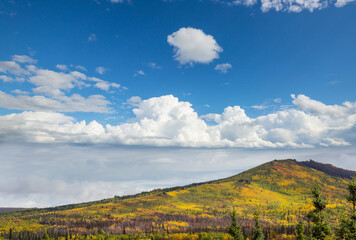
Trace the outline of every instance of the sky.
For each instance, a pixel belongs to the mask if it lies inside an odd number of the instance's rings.
[[[59,1],[5,0],[0,2],[0,172],[0,207],[40,207],[95,200],[157,188],[186,184],[226,177],[274,159],[293,158],[299,160],[313,159],[356,171],[356,65],[356,3],[352,0],[325,1],[321,0],[282,1],[278,0],[150,0],[111,0]]]

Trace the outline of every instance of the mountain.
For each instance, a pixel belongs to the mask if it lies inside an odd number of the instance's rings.
[[[230,223],[229,214],[234,207],[237,212],[240,223],[244,226],[244,230],[248,232],[252,231],[253,225],[251,220],[254,212],[259,211],[262,224],[283,233],[293,232],[295,223],[312,209],[311,202],[311,192],[314,182],[319,184],[323,194],[328,198],[327,216],[331,224],[335,224],[341,212],[347,205],[345,199],[348,181],[356,172],[340,169],[333,166],[312,161],[304,162],[289,159],[287,160],[275,160],[228,178],[180,187],[160,189],[129,196],[117,197],[89,203],[75,204],[43,209],[28,209],[20,211],[0,213],[0,231],[7,231],[11,226],[15,228],[43,229],[64,234],[68,229],[75,233],[92,233],[96,231],[101,231],[118,234],[125,232],[167,232],[179,232],[220,231],[225,230]]]
[[[4,212],[13,211],[23,210],[25,208],[8,208],[0,207],[0,212]]]

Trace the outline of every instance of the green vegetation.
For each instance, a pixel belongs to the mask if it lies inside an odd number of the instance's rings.
[[[228,233],[232,236],[234,240],[243,240],[244,238],[243,234],[241,232],[241,228],[238,224],[237,221],[237,217],[235,209],[233,209],[233,210],[230,216],[231,216],[231,222],[232,222],[228,230]]]
[[[329,165],[325,170],[321,164],[314,168],[291,160],[270,162],[231,177],[219,180],[179,187],[159,189],[130,196],[116,197],[94,202],[83,203],[43,209],[28,209],[17,211],[0,213],[0,237],[16,239],[38,239],[43,238],[58,239],[250,239],[297,239],[304,239],[304,233],[318,239],[332,238],[331,229],[342,229],[335,235],[341,239],[354,239],[355,229],[355,179],[351,184],[348,178],[350,171],[341,171]],[[297,225],[298,221],[307,220],[306,215],[310,216],[311,224]],[[347,210],[343,221],[338,220],[349,204],[351,211]],[[327,204],[322,195],[328,198]],[[232,207],[234,211],[230,214]],[[253,215],[258,212],[258,216]]]
[[[306,239],[305,235],[305,231],[303,222],[300,220],[296,226],[296,240],[304,240]]]
[[[313,202],[314,208],[313,210],[309,212],[308,217],[312,222],[313,224],[311,230],[311,234],[312,238],[311,239],[323,240],[330,236],[331,236],[331,229],[329,225],[325,219],[324,213],[326,206],[326,202],[321,195],[321,193],[319,187],[317,183],[315,183],[312,193],[313,195]]]
[[[341,239],[351,240],[352,239],[356,239],[356,208],[355,210],[356,202],[356,178],[355,178],[349,183],[348,188],[349,193],[347,197],[348,202],[352,204],[351,212],[346,215],[343,219],[341,219],[340,227],[337,232],[338,237]]]

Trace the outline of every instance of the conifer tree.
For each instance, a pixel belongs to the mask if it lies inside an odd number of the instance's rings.
[[[326,207],[326,202],[322,196],[320,190],[319,186],[316,182],[312,191],[313,199],[313,204],[315,209],[309,212],[307,216],[311,221],[312,222],[311,231],[311,239],[323,240],[332,235],[331,229],[329,225],[325,220],[324,212]]]
[[[233,209],[232,213],[230,215],[232,222],[228,230],[228,233],[232,236],[234,240],[243,240],[244,238],[243,234],[241,232],[241,228],[238,224],[237,221],[237,217],[235,209]]]
[[[261,227],[259,220],[259,216],[258,213],[255,213],[254,215],[255,227],[253,237],[252,239],[255,240],[264,240],[264,235],[262,230]]]
[[[356,203],[356,178],[355,178],[349,183],[348,187],[348,191],[349,193],[347,197],[347,201],[351,203],[352,207],[351,213],[349,213],[347,217],[342,219],[337,234],[340,239],[351,240],[352,240],[356,239],[356,211],[355,207]]]
[[[305,234],[304,224],[303,223],[301,219],[296,226],[296,240],[304,240],[306,239]]]
[[[12,240],[13,238],[13,232],[12,228],[10,228],[9,235],[9,239]]]

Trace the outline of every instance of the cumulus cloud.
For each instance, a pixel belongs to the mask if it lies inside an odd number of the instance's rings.
[[[323,146],[347,146],[352,144],[356,141],[354,132],[356,128],[356,103],[346,102],[342,105],[330,106],[309,98],[303,95],[292,96],[295,107],[260,116],[255,118],[248,117],[243,109],[239,106],[226,107],[222,114],[209,114],[199,117],[190,103],[180,101],[172,95],[168,95],[144,100],[136,96],[127,101],[133,108],[134,118],[120,125],[109,125],[104,126],[95,121],[88,124],[84,122],[76,122],[69,118],[63,123],[45,121],[45,124],[40,121],[44,113],[28,112],[1,116],[0,123],[2,127],[0,138],[7,142],[14,132],[23,134],[22,140],[36,143],[38,139],[47,142],[65,142],[84,143],[93,142],[126,145],[172,146],[191,147],[214,147],[253,148],[311,148]],[[28,124],[28,117],[34,118],[40,114],[36,121],[31,121],[32,125]],[[47,113],[46,119],[51,119],[51,113]],[[16,100],[12,99],[12,104],[16,104]],[[29,96],[21,96],[22,100]],[[210,124],[206,124],[205,120],[209,120]],[[22,101],[19,105],[23,105]]]
[[[19,95],[18,96],[14,96],[1,91],[0,92],[0,107],[8,109],[21,110],[46,111],[73,112],[89,112],[108,113],[114,111],[109,107],[110,103],[103,95],[92,95],[88,97],[84,97],[78,94],[74,94],[70,96],[62,96],[55,99],[43,96],[24,96],[25,93],[29,93],[19,90],[13,92]]]
[[[336,7],[342,7],[356,0],[334,0],[330,1],[326,0],[260,0],[261,8],[262,12],[267,12],[271,10],[286,12],[290,12],[297,13],[301,12],[305,10],[312,12],[316,10],[320,10],[326,8],[332,4]],[[255,0],[219,0],[218,2],[225,4],[229,6],[236,6],[238,5],[251,6],[255,5],[259,3],[259,1]]]
[[[225,64],[220,64],[216,65],[215,70],[225,74],[229,71],[228,70],[232,68],[232,65],[228,63],[223,63]]]
[[[174,59],[183,65],[185,64],[204,63],[206,64],[211,62],[215,59],[219,58],[219,53],[223,51],[216,41],[213,36],[204,33],[201,29],[197,29],[190,27],[186,28],[182,28],[167,37],[167,41],[170,45],[174,47],[174,53],[175,51]]]
[[[18,62],[21,63],[25,63],[36,64],[37,62],[38,61],[28,56],[24,55],[13,55],[12,57],[12,61]]]
[[[337,0],[335,4],[336,7],[342,7],[349,3],[356,1],[354,0]]]
[[[95,77],[89,77],[91,78],[87,78],[91,81],[95,82],[94,88],[95,87],[105,91],[109,91],[110,88],[120,88],[120,84],[115,83],[111,83]]]
[[[144,76],[145,74],[146,73],[142,70],[139,70],[135,72],[133,76],[135,77],[140,76]]]
[[[11,74],[16,75],[28,75],[29,73],[30,72],[24,69],[17,63],[13,61],[0,61],[0,72],[3,73]]]
[[[17,96],[12,95],[6,92],[0,91],[1,107],[8,109],[24,110],[45,111],[74,112],[80,111],[85,112],[93,112],[108,113],[113,111],[109,106],[111,103],[102,95],[92,95],[84,97],[78,93],[70,94],[73,89],[80,89],[86,87],[94,87],[106,91],[121,88],[120,84],[110,82],[94,77],[89,77],[83,73],[78,71],[70,71],[67,65],[59,64],[55,67],[65,72],[60,72],[52,70],[40,68],[32,64],[26,64],[30,61],[24,56],[13,55],[13,59],[24,63],[21,65],[14,61],[0,61],[0,71],[5,75],[0,75],[0,79],[4,82],[26,82],[34,85],[32,92],[33,96],[22,96],[25,95],[31,95],[29,92],[18,89],[13,91]]]
[[[62,71],[67,71],[68,70],[68,66],[63,64],[58,64],[57,63],[56,68]]]
[[[261,0],[261,8],[263,12],[266,12],[273,9],[273,10],[278,11],[300,12],[305,9],[311,12],[325,8],[328,6],[328,1],[324,0],[294,0],[290,1],[280,0]]]

